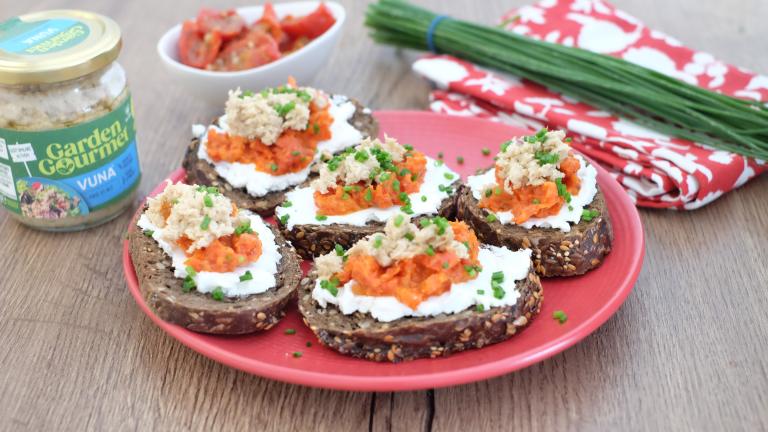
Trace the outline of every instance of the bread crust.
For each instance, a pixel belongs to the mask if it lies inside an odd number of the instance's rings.
[[[299,290],[298,306],[304,322],[323,344],[345,355],[375,361],[398,362],[420,358],[435,358],[474,348],[478,348],[506,340],[528,325],[539,312],[543,298],[543,290],[539,278],[531,268],[526,278],[516,283],[521,296],[514,305],[497,307],[481,312],[471,308],[455,314],[443,314],[432,317],[409,317],[387,322],[379,322],[367,314],[359,313],[344,316],[335,305],[329,305],[325,308],[320,307],[310,295],[315,284],[316,276],[313,269],[302,281]]]
[[[197,184],[218,187],[223,194],[229,198],[241,209],[246,209],[265,217],[272,216],[276,206],[285,201],[285,193],[293,188],[272,192],[260,197],[252,197],[245,188],[236,188],[232,186],[223,178],[219,176],[212,164],[207,161],[199,159],[197,155],[200,142],[198,138],[193,138],[187,148],[183,161],[183,166],[186,172],[186,182],[190,184]],[[378,123],[367,108],[358,101],[352,98],[348,99],[355,105],[355,112],[350,120],[350,124],[359,130],[365,136],[375,137],[378,133]],[[216,124],[216,120],[212,123]]]
[[[572,225],[571,231],[567,233],[557,229],[536,227],[528,229],[512,224],[503,224],[498,221],[487,222],[487,211],[480,208],[469,187],[464,184],[459,190],[457,196],[457,218],[465,221],[471,226],[482,243],[505,247],[515,250],[529,247],[533,252],[532,256],[536,272],[542,277],[569,276],[580,275],[601,265],[605,257],[611,250],[613,239],[613,233],[607,208],[603,194],[599,189],[592,203],[585,208],[598,211],[600,215],[589,221],[582,220],[577,224]]]
[[[182,280],[174,277],[171,258],[162,250],[154,239],[147,237],[139,227],[135,227],[128,234],[129,250],[144,301],[155,314],[164,320],[196,332],[215,334],[244,334],[271,329],[285,314],[285,307],[295,294],[302,276],[299,257],[274,226],[269,226],[275,235],[281,257],[276,274],[277,286],[263,293],[250,295],[244,298],[225,298],[221,301],[213,300],[211,295],[193,291],[186,293],[182,291]]]

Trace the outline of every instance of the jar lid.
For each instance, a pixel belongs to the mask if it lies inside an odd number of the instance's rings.
[[[80,77],[105,67],[116,59],[121,49],[121,30],[115,21],[98,14],[74,10],[54,10],[28,14],[12,18],[0,23],[0,84],[27,84],[60,82]]]

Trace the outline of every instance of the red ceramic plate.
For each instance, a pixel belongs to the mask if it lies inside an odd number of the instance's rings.
[[[422,389],[448,386],[486,379],[521,369],[561,352],[589,335],[617,311],[632,289],[641,268],[644,246],[642,227],[634,205],[616,181],[598,165],[598,182],[606,198],[615,234],[613,250],[601,267],[583,276],[543,281],[545,297],[540,315],[523,331],[507,341],[477,350],[471,350],[442,359],[422,359],[398,364],[376,363],[344,356],[322,346],[303,324],[294,305],[276,328],[262,334],[233,337],[212,336],[195,333],[161,320],[150,311],[142,299],[126,242],[124,246],[124,269],[129,288],[140,308],[162,329],[188,347],[216,361],[259,376],[308,386],[357,391],[393,391]],[[478,119],[447,116],[423,112],[382,111],[376,113],[382,131],[435,157],[439,151],[444,153],[446,162],[464,176],[473,174],[476,168],[492,166],[492,157],[481,155],[481,148],[486,147],[496,150],[502,141],[527,132],[506,125]],[[568,316],[567,322],[561,325],[551,317],[554,310],[564,310]],[[169,177],[175,182],[184,178],[183,170],[178,170]],[[296,335],[285,335],[285,329],[296,329]],[[456,163],[458,155],[464,158],[462,166]],[[294,357],[293,352],[302,352],[302,357]],[[153,193],[157,193],[163,188],[160,184]]]

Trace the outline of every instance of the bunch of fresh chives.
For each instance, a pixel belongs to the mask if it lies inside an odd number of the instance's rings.
[[[435,26],[432,35],[433,45],[438,52],[454,55],[480,65],[489,66],[545,86],[553,90],[629,119],[665,134],[760,159],[768,159],[768,109],[758,102],[741,100],[695,86],[621,59],[584,50],[541,41],[509,32],[499,28],[449,18],[441,21]],[[437,14],[399,0],[381,0],[368,6],[366,25],[372,29],[371,36],[376,42],[422,50],[427,48],[427,33]]]

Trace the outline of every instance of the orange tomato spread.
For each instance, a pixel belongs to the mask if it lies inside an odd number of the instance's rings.
[[[381,172],[374,174],[370,182],[362,182],[352,185],[345,185],[340,183],[323,193],[319,191],[314,191],[314,200],[319,214],[326,215],[342,215],[373,207],[380,208],[387,208],[398,205],[403,206],[409,206],[409,199],[408,195],[418,191],[423,183],[426,170],[426,159],[423,153],[410,149],[404,156],[402,161],[393,163]]]
[[[476,278],[479,266],[478,256],[479,244],[474,232],[463,222],[448,222],[442,219],[453,231],[455,240],[464,244],[468,249],[468,258],[459,258],[454,251],[449,249],[437,251],[430,248],[425,253],[416,255],[411,258],[396,261],[391,265],[384,267],[372,256],[361,254],[349,255],[341,270],[335,277],[341,285],[352,280],[356,283],[352,287],[354,294],[370,296],[394,296],[402,303],[414,309],[422,302],[430,297],[437,296],[449,291],[452,284],[464,282]]]
[[[571,155],[560,162],[559,169],[564,175],[563,180],[547,181],[539,185],[528,185],[514,189],[512,193],[507,192],[503,186],[504,180],[496,167],[496,180],[497,186],[484,191],[483,195],[478,206],[495,212],[502,211],[511,211],[514,216],[514,222],[519,225],[531,218],[539,218],[557,214],[565,203],[570,200],[570,195],[579,193],[580,183],[577,173],[580,167],[580,162]]]
[[[329,112],[328,105],[320,109],[315,103],[311,103],[308,127],[304,130],[287,129],[279,136],[274,144],[267,145],[258,139],[251,139],[226,133],[220,133],[213,129],[209,130],[207,138],[207,153],[213,161],[237,162],[255,164],[256,170],[273,175],[279,175],[301,171],[311,163],[315,155],[318,143],[331,138],[331,132],[330,127],[333,122],[333,118]]]
[[[254,233],[244,232],[240,234],[235,234],[218,238],[206,247],[195,250],[188,258],[185,263],[196,271],[219,272],[232,272],[239,266],[256,261],[262,253],[262,245],[258,236]],[[189,245],[189,240],[183,237],[177,242],[185,251]]]

